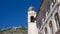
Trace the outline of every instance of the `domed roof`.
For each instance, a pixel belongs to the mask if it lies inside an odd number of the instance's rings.
[[[28,10],[31,11],[35,10],[35,9],[32,5],[31,8],[30,6]]]

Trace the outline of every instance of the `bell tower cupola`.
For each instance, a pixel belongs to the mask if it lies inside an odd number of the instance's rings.
[[[36,12],[35,13],[35,9],[32,5],[30,8],[29,6],[28,13],[28,22],[35,22]]]

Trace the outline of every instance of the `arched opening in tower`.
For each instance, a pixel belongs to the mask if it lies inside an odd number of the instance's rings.
[[[31,16],[30,20],[32,21],[30,22],[34,22],[35,20],[34,16]]]

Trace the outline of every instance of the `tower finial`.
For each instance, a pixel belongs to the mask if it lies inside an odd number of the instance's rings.
[[[31,11],[35,11],[35,8],[31,5],[28,10]]]

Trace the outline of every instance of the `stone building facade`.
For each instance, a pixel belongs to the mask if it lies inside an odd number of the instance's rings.
[[[42,0],[42,2],[40,6],[39,11],[36,17],[36,21],[38,30],[38,34],[60,34],[59,31],[60,33],[60,0]]]

